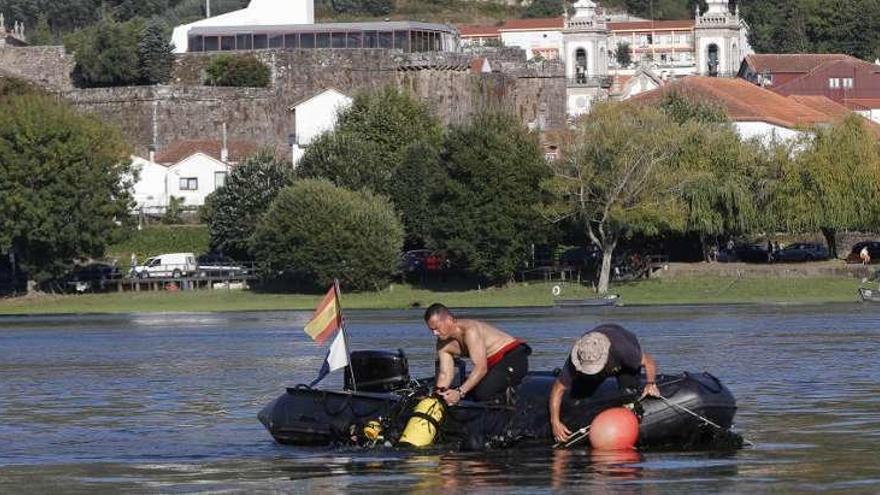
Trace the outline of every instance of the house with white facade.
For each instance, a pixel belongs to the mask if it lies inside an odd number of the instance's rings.
[[[168,168],[153,161],[132,155],[132,173],[136,179],[133,183],[132,193],[136,211],[152,214],[160,214],[168,206],[167,174]]]
[[[231,169],[258,151],[258,146],[253,142],[234,140],[224,145],[222,140],[183,140],[172,143],[157,153],[151,153],[151,159],[132,156],[132,168],[137,178],[132,189],[136,210],[144,214],[160,215],[164,213],[172,197],[183,199],[183,206],[195,208],[203,205],[207,196],[224,185]]]
[[[204,205],[206,197],[225,184],[231,168],[228,164],[201,152],[197,152],[170,166],[167,173],[167,184],[168,196],[182,199],[184,207],[196,207]]]
[[[690,76],[669,83],[660,88],[637,95],[630,100],[654,105],[667,95],[674,92],[691,99],[719,105],[732,122],[740,137],[745,140],[755,138],[768,142],[794,140],[811,135],[817,128],[836,124],[852,113],[849,109],[823,96],[784,96],[737,78],[732,79],[703,76]],[[880,127],[871,122],[871,128],[877,133]]]
[[[293,166],[297,165],[304,155],[306,149],[318,136],[335,128],[340,112],[350,107],[353,102],[352,98],[332,88],[328,88],[289,107],[289,110],[293,113],[294,127],[294,133],[291,137],[292,158]]]

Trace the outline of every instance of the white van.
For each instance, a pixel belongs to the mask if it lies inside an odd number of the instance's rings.
[[[177,278],[194,275],[198,269],[196,259],[193,253],[172,253],[155,256],[147,259],[144,264],[135,268],[136,275],[140,278],[159,277],[157,278],[168,277]]]

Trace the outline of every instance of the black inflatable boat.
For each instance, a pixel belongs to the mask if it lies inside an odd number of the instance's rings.
[[[409,377],[403,352],[360,351],[351,353],[357,377],[357,392],[347,372],[345,389],[339,391],[315,389],[304,386],[293,387],[263,408],[257,416],[278,443],[297,445],[341,445],[363,442],[361,433],[370,421],[383,422],[384,437],[393,443],[408,420],[416,403],[429,392],[433,379],[413,380]],[[664,399],[648,398],[635,402],[635,410],[640,417],[639,449],[656,449],[739,448],[743,438],[729,431],[736,409],[734,397],[718,379],[707,373],[682,373],[675,375],[659,375],[656,381]],[[448,410],[439,432],[438,444],[468,450],[507,446],[525,442],[550,444],[553,440],[548,413],[548,397],[556,375],[552,372],[532,372],[502,400],[490,403],[463,401]],[[637,396],[635,391],[619,391],[615,378],[609,378],[588,400],[565,396],[562,407],[563,421],[573,430],[589,424],[598,413],[608,408],[633,403]]]

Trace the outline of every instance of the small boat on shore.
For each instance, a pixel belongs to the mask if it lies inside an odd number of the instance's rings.
[[[415,405],[428,395],[433,378],[413,380],[408,377],[404,355],[371,351],[359,351],[372,354],[373,365],[369,374],[355,374],[364,380],[355,392],[348,378],[344,390],[323,390],[302,386],[292,387],[260,410],[258,418],[276,441],[282,444],[322,446],[364,444],[361,433],[381,425],[384,440],[395,446],[410,418],[419,414],[413,412]],[[740,448],[743,439],[730,431],[736,407],[733,395],[719,380],[709,373],[686,373],[658,376],[656,382],[664,399],[651,398],[635,402],[635,409],[640,418],[639,449]],[[548,399],[556,374],[552,372],[532,372],[510,393],[504,402],[463,402],[446,409],[444,422],[435,424],[438,428],[437,445],[466,450],[477,450],[521,444],[553,444],[553,437],[549,422]],[[584,399],[566,396],[562,405],[562,419],[573,430],[588,425],[597,414],[609,408],[634,402],[636,392],[619,392],[615,379],[607,379],[591,397]]]
[[[600,297],[573,299],[554,299],[554,307],[592,307],[615,306],[620,305],[620,296],[616,294],[612,294]]]
[[[880,302],[880,290],[867,288],[858,288],[859,302]]]

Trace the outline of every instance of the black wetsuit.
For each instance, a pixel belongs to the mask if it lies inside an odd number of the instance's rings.
[[[505,393],[508,387],[516,386],[520,384],[528,371],[528,357],[531,353],[531,348],[523,342],[519,342],[516,346],[507,351],[500,360],[489,367],[487,373],[474,389],[467,393],[466,399],[474,401],[488,401],[501,396]]]

